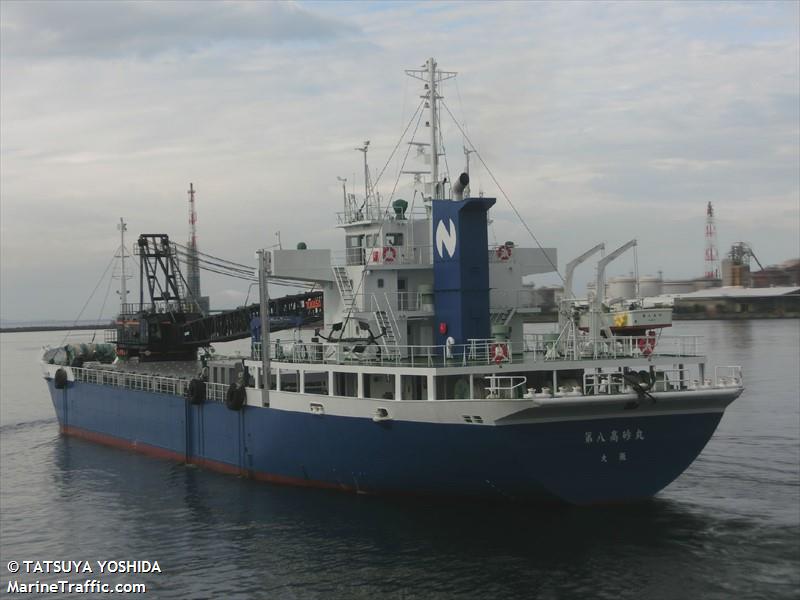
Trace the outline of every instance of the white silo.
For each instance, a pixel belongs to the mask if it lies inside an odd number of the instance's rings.
[[[662,294],[663,281],[661,276],[653,276],[647,275],[640,278],[639,289],[639,295],[643,298],[654,297]]]
[[[609,279],[607,286],[607,297],[609,300],[618,298],[627,299],[632,299],[636,297],[636,281],[634,277],[626,276],[620,276]]]

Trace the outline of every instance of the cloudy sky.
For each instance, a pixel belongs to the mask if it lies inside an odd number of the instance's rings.
[[[255,247],[273,244],[278,230],[285,246],[343,247],[340,231],[330,228],[342,200],[337,175],[353,179],[360,166],[354,147],[369,138],[372,171],[381,170],[419,101],[420,86],[402,73],[434,55],[442,68],[460,73],[444,90],[445,99],[518,209],[543,244],[559,248],[559,265],[601,240],[613,247],[638,236],[640,273],[662,271],[669,278],[699,276],[703,269],[705,203],[715,203],[721,252],[740,239],[751,243],[763,264],[800,256],[800,3],[764,3],[393,2],[373,3],[297,2],[0,2],[0,234],[2,273],[0,316],[7,320],[75,318],[107,265],[118,241],[115,223],[124,215],[132,234],[163,231],[184,242],[187,234],[187,190],[190,180],[197,190],[200,250],[251,264]],[[490,236],[532,246],[531,239],[501,197]],[[217,308],[242,303],[248,285],[206,276],[203,288]],[[450,167],[460,171],[462,138],[444,118]],[[501,196],[485,170],[474,168],[473,189]],[[399,162],[394,160],[379,184],[386,197],[392,191]],[[99,316],[105,289],[103,285],[83,318]],[[634,266],[631,256],[616,263],[610,274],[625,273]],[[102,312],[113,315],[113,297]],[[591,269],[577,278],[585,284]]]

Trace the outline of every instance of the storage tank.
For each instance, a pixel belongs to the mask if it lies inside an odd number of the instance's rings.
[[[697,278],[693,280],[694,291],[697,291],[721,286],[721,280],[713,278]]]
[[[664,280],[662,283],[662,294],[678,294],[689,293],[695,291],[695,286],[693,280]]]
[[[631,299],[636,297],[636,281],[634,277],[626,276],[620,276],[609,279],[607,286],[607,290],[606,294],[608,299],[620,298],[627,299]]]
[[[651,276],[647,275],[640,278],[639,291],[639,295],[644,298],[657,296],[661,295],[663,282],[661,276]]]

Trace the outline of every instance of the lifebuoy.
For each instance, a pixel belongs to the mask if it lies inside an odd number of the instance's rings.
[[[381,254],[379,250],[375,248],[372,252],[372,262],[375,263],[379,262]]]
[[[245,388],[234,383],[230,385],[226,393],[225,404],[228,409],[236,411],[241,410],[245,403],[246,399],[246,393]]]
[[[54,379],[54,387],[57,389],[63,389],[66,387],[68,379],[66,369],[60,368],[55,372]]]
[[[510,259],[512,254],[512,248],[506,244],[496,247],[496,255],[500,261],[506,261]]]
[[[490,345],[490,355],[492,360],[498,365],[503,362],[508,360],[508,348],[507,344],[503,343],[495,343]]]
[[[650,356],[654,350],[656,343],[656,337],[654,331],[650,331],[646,337],[639,337],[637,344],[639,349],[644,356]]]
[[[397,255],[397,251],[395,247],[391,246],[385,246],[383,249],[383,259],[384,263],[393,263],[396,259]]]

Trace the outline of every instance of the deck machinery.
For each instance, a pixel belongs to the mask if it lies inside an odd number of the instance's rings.
[[[140,258],[140,296],[138,304],[124,304],[109,341],[116,342],[118,356],[139,357],[139,361],[196,360],[198,348],[215,343],[247,338],[258,332],[260,320],[260,307],[257,303],[231,310],[204,316],[198,299],[194,298],[180,270],[178,253],[166,234],[143,234],[139,236],[135,252]],[[281,297],[270,301],[270,329],[274,331],[321,323],[323,319],[323,294],[321,290]],[[150,300],[145,300],[145,289]]]

